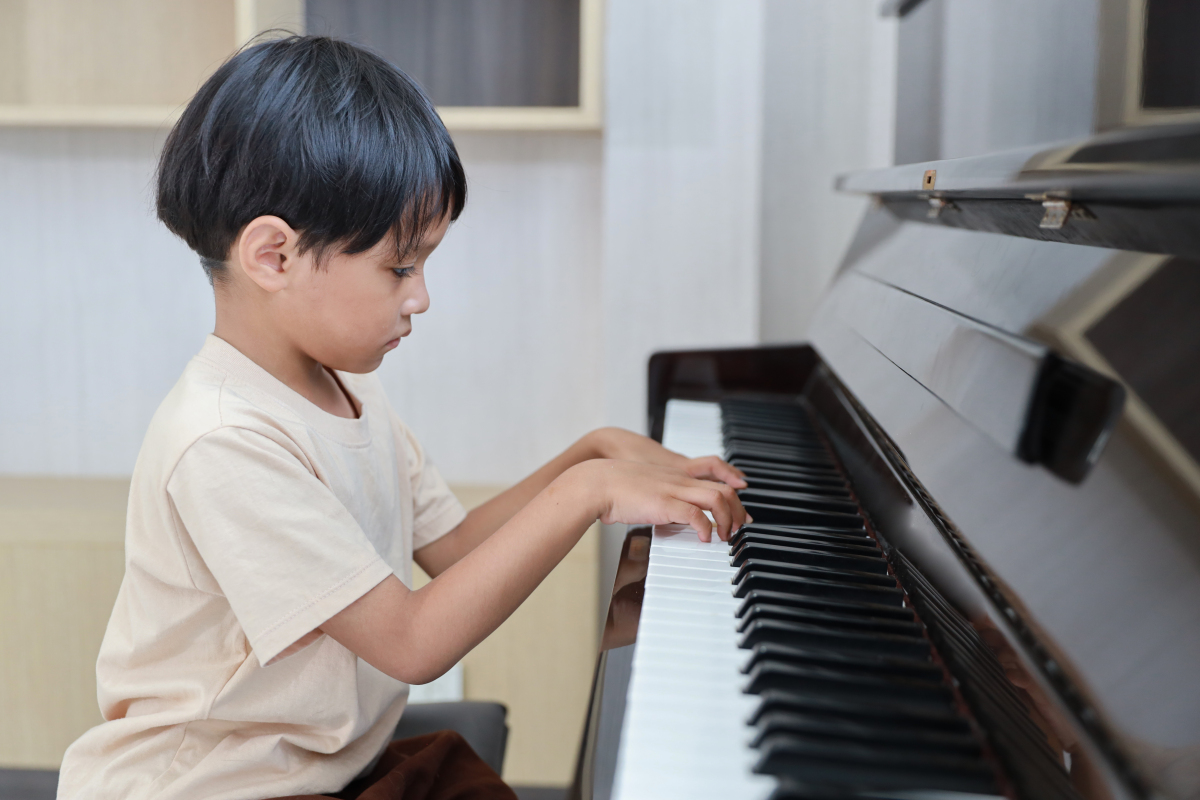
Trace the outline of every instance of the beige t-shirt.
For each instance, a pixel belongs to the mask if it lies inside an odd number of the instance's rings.
[[[243,800],[339,790],[371,763],[386,744],[405,704],[409,688],[365,663],[326,635],[295,652],[285,651],[392,573],[411,586],[412,553],[461,523],[465,513],[413,437],[391,410],[376,377],[337,373],[362,410],[359,420],[328,415],[281,383],[224,341],[211,335],[154,416],[135,467],[128,507],[125,574],[97,662],[98,697],[105,722],[87,732],[67,750],[62,767],[58,798]]]

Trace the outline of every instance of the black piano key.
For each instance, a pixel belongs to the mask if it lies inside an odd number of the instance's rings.
[[[810,510],[751,501],[743,501],[742,504],[753,520],[765,524],[775,524],[799,526],[811,525],[850,530],[865,530],[862,518],[857,514]]]
[[[923,626],[916,622],[840,613],[834,611],[799,608],[781,605],[758,603],[750,607],[737,622],[737,631],[742,633],[752,621],[759,619],[771,619],[835,627],[847,630],[891,634],[900,636],[923,637]]]
[[[805,467],[797,465],[789,465],[778,462],[766,461],[760,461],[753,459],[732,457],[726,459],[731,463],[740,462],[739,467],[748,473],[751,471],[761,477],[780,479],[794,478],[800,480],[817,480],[831,483],[842,488],[846,486],[845,478],[834,467]]]
[[[892,588],[897,586],[896,579],[889,575],[821,566],[800,564],[777,560],[751,558],[742,562],[738,571],[732,579],[735,584],[740,583],[742,576],[752,571],[759,572],[768,572],[842,582],[853,585],[865,585]]]
[[[735,613],[736,618],[744,618],[754,606],[767,604],[875,618],[885,618],[911,622],[915,618],[912,610],[905,606],[846,600],[784,592],[754,589],[742,595],[743,601]]]
[[[764,420],[772,422],[789,423],[811,427],[806,410],[796,404],[753,400],[726,400],[721,403],[723,420]]]
[[[851,496],[848,490],[844,486],[833,484],[807,481],[797,478],[771,478],[746,474],[746,482],[749,488],[754,489],[758,488],[800,492],[841,500],[849,500]]]
[[[811,450],[816,450],[825,453],[824,447],[818,438],[798,436],[789,432],[745,426],[725,429],[723,439],[727,446],[735,446],[739,444],[754,445],[774,445],[805,448]]]
[[[801,416],[791,416],[748,414],[735,411],[726,411],[722,416],[722,430],[737,430],[752,429],[770,433],[775,431],[793,436],[799,436],[817,438],[818,434],[810,423]]]
[[[747,670],[750,690],[759,693],[756,743],[764,754],[757,768],[782,779],[777,794],[814,800],[850,796],[864,790],[938,789],[993,792],[993,769],[981,758],[978,736],[955,709],[943,667],[932,661],[929,641],[888,570],[881,548],[868,533],[837,462],[802,405],[740,400],[722,402],[722,430],[727,460],[745,472],[748,487],[738,493],[754,521],[731,537],[731,563],[739,568],[734,593],[743,600],[737,611],[741,647],[754,646]]]
[[[944,672],[941,666],[929,660],[925,660],[851,652],[833,648],[792,646],[773,643],[762,643],[752,648],[750,660],[742,668],[742,673],[748,673],[759,664],[767,661],[829,667],[851,672],[860,672],[914,678],[929,681],[944,681]]]
[[[754,620],[747,624],[739,640],[739,648],[750,649],[759,644],[771,643],[799,647],[807,646],[840,648],[848,651],[920,659],[929,659],[931,651],[927,639],[888,634],[856,632],[807,623],[793,622],[768,618]]]
[[[756,724],[757,733],[751,743],[751,747],[759,747],[766,737],[776,733],[790,733],[884,745],[892,749],[917,751],[952,752],[978,757],[982,750],[979,740],[971,734],[936,730],[892,723],[882,724],[844,718],[838,715],[774,711],[762,715]]]
[[[757,422],[735,421],[724,421],[721,426],[725,439],[743,439],[753,441],[777,442],[792,445],[797,444],[824,449],[824,445],[819,435],[802,427]]]
[[[754,726],[764,714],[779,711],[836,715],[843,718],[873,721],[890,724],[920,727],[926,729],[971,733],[970,724],[952,707],[909,703],[893,697],[868,701],[860,698],[835,698],[819,692],[793,689],[767,689],[759,695],[759,704],[746,722]]]
[[[992,768],[980,758],[951,754],[918,754],[865,743],[850,743],[794,734],[779,733],[764,738],[759,747],[761,755],[754,768],[755,772],[791,778],[818,785],[832,785],[860,790],[886,790],[925,789],[993,794],[997,792]]]
[[[837,512],[858,515],[858,505],[847,499],[831,498],[809,493],[749,487],[736,492],[743,502],[760,502],[806,509]]]
[[[869,555],[805,548],[796,544],[781,545],[742,541],[731,560],[733,566],[740,566],[748,559],[766,560],[857,571],[886,575],[888,570],[887,561],[880,555]]]
[[[769,471],[747,466],[739,466],[749,486],[760,484],[767,486],[776,485],[785,488],[789,486],[802,487],[804,491],[836,497],[850,497],[849,491],[843,478],[838,475],[822,475],[781,473],[773,470]]]
[[[757,694],[768,689],[806,689],[824,692],[830,696],[860,699],[899,699],[916,704],[932,704],[949,707],[953,704],[952,692],[939,680],[925,680],[909,677],[846,670],[825,666],[782,661],[762,660],[748,672],[747,693]]]
[[[744,471],[752,470],[764,477],[772,477],[781,478],[790,476],[800,479],[834,481],[839,486],[845,486],[845,479],[833,466],[807,465],[755,458],[734,452],[726,451],[726,460]]]
[[[767,525],[756,521],[740,528],[730,540],[731,547],[736,547],[746,535],[758,533],[798,540],[816,540],[834,544],[878,548],[877,544],[864,529],[831,528],[816,526],[799,526]]]
[[[743,598],[755,590],[760,590],[877,604],[903,606],[904,600],[903,592],[897,588],[846,583],[837,581],[816,579],[776,573],[755,571],[746,573],[734,590],[734,597]]]
[[[731,542],[731,559],[733,563],[740,564],[739,556],[748,545],[768,545],[782,548],[816,550],[833,553],[871,558],[883,558],[882,550],[872,543],[850,544],[822,537],[798,535],[794,536],[785,536],[751,532],[741,534],[736,543]]]
[[[822,447],[793,444],[773,444],[747,441],[743,439],[727,438],[725,442],[726,451],[730,456],[803,465],[816,465],[827,468],[834,468],[834,461]]]

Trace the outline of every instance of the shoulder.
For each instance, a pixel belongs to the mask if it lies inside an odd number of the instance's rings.
[[[139,457],[139,466],[167,476],[187,451],[202,439],[212,443],[223,440],[262,439],[264,443],[269,440],[298,456],[303,454],[296,441],[304,433],[303,423],[287,405],[201,358],[194,358],[157,410],[150,424]]]

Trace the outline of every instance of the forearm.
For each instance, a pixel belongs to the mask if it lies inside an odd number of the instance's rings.
[[[488,538],[420,590],[410,592],[396,578],[389,578],[324,626],[325,631],[379,669],[408,683],[424,683],[440,675],[500,625],[531,593],[569,551],[595,519],[597,511],[582,482],[566,481],[548,486],[516,512]]]
[[[527,598],[597,518],[612,524],[680,524],[692,526],[706,542],[714,530],[725,541],[747,518],[734,490],[726,484],[693,478],[679,469],[603,458],[571,466],[519,510],[493,534],[418,591],[411,591],[392,575],[324,623],[320,629],[379,670],[406,682],[421,683],[437,677],[489,634]],[[712,514],[715,524],[706,519],[705,510]]]
[[[471,552],[513,518],[556,479],[570,468],[585,461],[602,456],[596,435],[592,433],[580,439],[566,450],[520,482],[472,510],[460,525],[444,537],[414,554],[418,564],[432,576],[436,577]]]

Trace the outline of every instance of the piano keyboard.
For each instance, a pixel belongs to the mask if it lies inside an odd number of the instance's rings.
[[[930,642],[864,521],[833,459],[799,405],[739,401],[719,404],[672,400],[667,405],[663,445],[691,457],[720,453],[746,473],[749,486],[738,494],[754,521],[725,542],[702,543],[691,528],[658,525],[654,530],[613,788],[616,800],[866,797],[960,798],[998,795],[994,769],[984,756],[979,736],[958,706],[947,672],[932,657]]]

